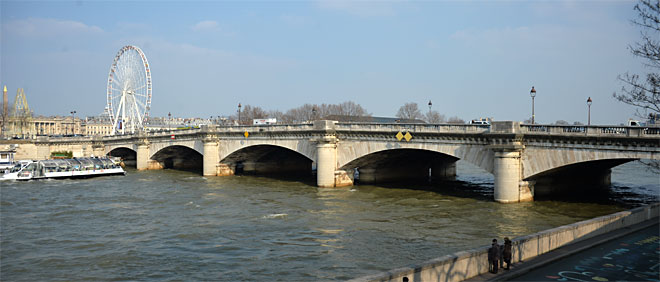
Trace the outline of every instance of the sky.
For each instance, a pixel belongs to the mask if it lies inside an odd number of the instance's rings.
[[[18,88],[24,88],[30,107],[36,115],[67,115],[75,109],[77,116],[94,116],[104,111],[109,70],[116,54],[125,45],[139,46],[148,59],[152,75],[153,89],[150,116],[213,117],[235,114],[238,103],[283,111],[306,104],[333,104],[353,100],[375,116],[393,117],[404,103],[416,102],[425,113],[429,99],[433,109],[448,117],[457,116],[466,120],[489,117],[499,120],[523,121],[531,117],[530,87],[536,88],[535,113],[537,123],[553,123],[558,120],[587,122],[587,97],[592,98],[591,119],[593,124],[621,124],[634,117],[635,108],[618,102],[611,96],[624,86],[616,77],[626,72],[643,74],[648,71],[641,60],[631,55],[628,46],[640,40],[640,29],[630,22],[637,17],[632,1],[232,1],[12,1],[0,0],[0,83],[7,86],[11,104]]]

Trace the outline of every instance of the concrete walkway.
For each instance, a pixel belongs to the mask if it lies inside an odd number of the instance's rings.
[[[568,245],[526,261],[517,263],[512,266],[510,270],[504,270],[500,269],[498,274],[486,273],[463,281],[504,281],[511,280],[530,281],[554,281],[565,278],[555,275],[547,276],[531,273],[532,271],[546,267],[552,263],[555,263],[570,256],[577,255],[588,252],[588,250],[597,246],[625,236],[632,235],[645,232],[652,233],[649,238],[654,237],[657,243],[657,237],[660,232],[657,219],[654,219],[591,238],[586,240]],[[601,280],[605,278],[596,276],[594,280],[582,280],[584,277],[581,278],[582,281],[607,281],[611,279]],[[655,265],[655,272],[658,272],[657,266],[658,262],[656,260]],[[569,273],[572,274],[581,274],[580,271]],[[637,276],[638,280],[645,280],[641,277]],[[624,274],[631,271],[620,271]],[[612,280],[621,280],[621,278],[615,278]],[[656,254],[655,259],[659,259]],[[574,269],[572,265],[569,269]],[[636,274],[640,276],[645,274]],[[656,279],[659,275],[655,275]]]

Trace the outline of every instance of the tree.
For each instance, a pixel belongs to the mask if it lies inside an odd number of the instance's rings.
[[[645,79],[642,79],[639,74],[630,74],[626,72],[623,76],[617,78],[625,84],[619,94],[615,93],[613,95],[616,99],[624,103],[638,107],[637,115],[643,118],[646,117],[649,111],[656,114],[660,113],[660,0],[641,0],[635,5],[634,10],[639,14],[639,19],[631,21],[636,25],[640,26],[642,39],[633,46],[629,46],[631,53],[635,56],[641,58],[645,61],[644,64],[650,71],[645,75]],[[642,163],[647,165],[650,169],[656,173],[660,173],[660,161],[652,161],[642,161]]]
[[[557,125],[569,125],[569,122],[568,122],[564,120],[559,120],[554,123]]]
[[[466,123],[465,120],[462,119],[456,116],[452,117],[450,117],[447,122],[447,123],[454,124],[464,124]]]
[[[403,119],[420,119],[422,116],[417,103],[410,102],[405,104],[401,106],[396,115],[396,117]]]
[[[360,105],[351,101],[338,104],[323,104],[319,105],[315,104],[305,104],[302,106],[288,110],[282,117],[292,123],[299,122],[303,122],[322,119],[330,115],[351,116],[370,116],[370,113]]]
[[[268,117],[268,113],[260,107],[257,106],[245,105],[242,108],[240,115],[240,119],[242,119],[238,122],[241,124],[252,124],[252,120],[255,119],[259,119],[266,118]],[[232,116],[232,118],[238,120],[238,112],[236,115]]]
[[[316,105],[308,104],[304,104],[304,105],[296,108],[290,109],[284,114],[285,118],[291,123],[298,123],[313,120],[314,112]]]
[[[631,74],[627,72],[617,78],[625,84],[619,93],[614,93],[613,97],[624,103],[638,107],[638,115],[646,118],[648,111],[660,113],[660,71],[660,0],[641,0],[633,9],[638,12],[640,19],[631,21],[642,28],[641,34],[642,38],[641,42],[637,42],[634,46],[629,46],[631,53],[635,56],[641,58],[645,61],[644,65],[650,69],[650,72],[645,75],[645,79],[642,79],[639,74]]]
[[[327,111],[328,111],[327,115],[333,115],[356,116],[371,116],[368,112],[358,104],[349,100],[348,102],[344,102],[340,104],[334,105],[327,105]],[[319,109],[322,110],[324,109]]]
[[[269,111],[267,114],[269,118],[275,118],[277,121],[277,123],[281,123],[286,124],[291,123],[291,122],[287,115],[277,110],[271,110],[273,111]]]
[[[445,116],[434,110],[427,112],[424,116],[424,120],[428,123],[441,123],[445,122]]]

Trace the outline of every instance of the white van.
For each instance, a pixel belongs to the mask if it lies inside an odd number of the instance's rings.
[[[472,120],[471,119],[470,124],[483,125],[489,125],[490,123],[489,121],[485,120]]]

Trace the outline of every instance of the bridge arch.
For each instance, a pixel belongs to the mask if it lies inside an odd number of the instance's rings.
[[[522,173],[522,179],[528,179],[537,178],[546,174],[555,173],[557,169],[564,170],[568,169],[573,170],[582,168],[584,164],[611,164],[609,168],[637,159],[658,159],[657,154],[642,151],[632,150],[598,150],[582,149],[543,146],[526,146],[521,162],[523,170]]]
[[[341,141],[337,155],[337,167],[341,170],[350,170],[358,167],[360,182],[380,182],[377,176],[374,180],[369,174],[380,175],[380,179],[384,181],[388,178],[397,179],[406,178],[406,174],[418,179],[423,178],[428,178],[430,168],[432,179],[451,179],[455,177],[456,171],[456,161],[460,159],[479,167],[490,173],[493,173],[493,152],[484,145],[477,142],[465,143],[454,142],[440,143],[424,143],[380,141],[349,141]]]
[[[203,165],[203,155],[196,150],[184,145],[173,145],[162,148],[151,155],[149,165],[151,169],[156,168],[164,168],[197,171],[201,172]]]
[[[235,173],[240,174],[278,174],[282,173],[293,174],[302,174],[311,175],[313,159],[298,151],[284,146],[269,144],[256,144],[242,147],[225,156],[219,163],[232,167]]]
[[[450,155],[435,151],[423,149],[398,148],[394,149],[382,150],[364,155],[345,164],[339,170],[351,171],[357,169],[360,183],[373,183],[393,181],[425,181],[432,180],[453,179],[456,174],[456,162],[459,159]]]
[[[566,193],[587,193],[591,191],[606,188],[611,185],[611,168],[636,160],[635,158],[612,158],[610,159],[602,159],[573,162],[557,167],[540,172],[523,179],[524,181],[528,181],[533,183],[535,194],[537,196]]]
[[[149,145],[149,150],[151,153],[150,158],[153,159],[154,155],[166,148],[175,146],[188,148],[189,149],[195,151],[201,155],[205,154],[204,153],[203,148],[203,142],[200,140],[189,139],[187,140],[180,140],[178,139],[173,141],[169,140],[163,143],[161,139],[160,142],[151,142]]]
[[[120,157],[126,166],[128,166],[135,167],[137,162],[137,153],[134,149],[126,147],[114,147],[113,149],[109,150],[106,154],[107,156]]]

